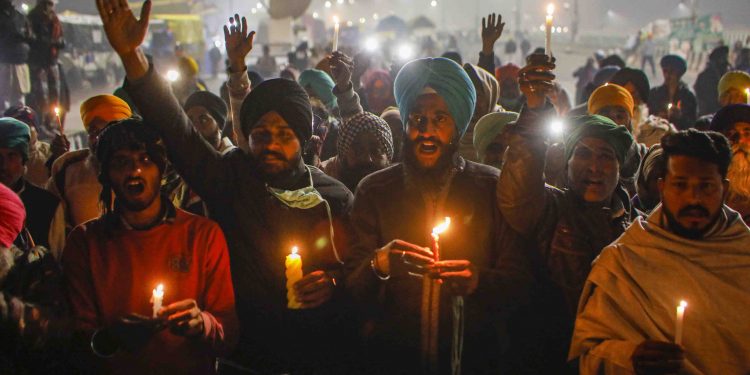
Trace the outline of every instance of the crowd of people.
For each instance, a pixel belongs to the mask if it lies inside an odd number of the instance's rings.
[[[268,58],[262,66],[280,77],[264,80],[247,69],[246,58],[256,45],[245,18],[235,15],[224,28],[228,79],[218,96],[197,81],[177,88],[161,76],[141,46],[148,32],[151,1],[146,1],[137,17],[123,0],[96,0],[109,43],[121,60],[127,77],[116,95],[100,94],[85,100],[79,109],[90,147],[72,152],[62,133],[49,146],[35,139],[42,118],[29,106],[10,106],[0,123],[0,373],[227,374],[742,374],[750,372],[750,330],[744,311],[750,303],[750,74],[730,67],[720,46],[696,84],[696,94],[683,82],[686,60],[673,54],[660,59],[665,83],[652,88],[647,75],[615,55],[589,62],[577,75],[586,78],[572,102],[555,79],[556,59],[536,49],[523,66],[495,64],[494,46],[504,32],[503,18],[492,14],[482,21],[482,47],[477,64],[465,63],[459,54],[419,58],[398,66],[373,66],[362,54],[333,51],[314,69],[280,68]]]

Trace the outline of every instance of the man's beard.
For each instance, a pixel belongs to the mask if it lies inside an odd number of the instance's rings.
[[[402,148],[402,158],[407,170],[417,179],[423,179],[432,182],[437,182],[445,176],[447,171],[452,167],[454,157],[458,150],[458,141],[456,140],[448,144],[444,144],[435,137],[428,139],[435,143],[441,150],[441,154],[434,166],[426,168],[421,165],[417,159],[416,150],[420,141],[425,140],[422,138],[417,138],[415,141],[405,136]]]
[[[701,229],[686,228],[680,224],[674,214],[665,206],[663,206],[663,211],[666,217],[669,228],[671,231],[680,236],[685,238],[697,240],[702,239],[706,232],[712,228],[718,219],[719,215],[712,219],[708,225]],[[694,205],[684,207],[678,212],[678,216],[681,216],[692,210],[693,211],[699,211],[707,216],[711,214],[709,212],[705,207]]]
[[[729,186],[729,201],[750,201],[750,154],[744,145],[736,144],[732,146],[733,156],[728,170],[727,177],[730,181]]]

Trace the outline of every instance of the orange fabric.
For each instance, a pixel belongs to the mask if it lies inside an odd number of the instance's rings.
[[[132,116],[132,111],[128,104],[118,97],[111,95],[100,95],[89,98],[80,105],[80,114],[85,128],[88,132],[91,123],[95,118],[99,118],[107,122],[128,118]]]

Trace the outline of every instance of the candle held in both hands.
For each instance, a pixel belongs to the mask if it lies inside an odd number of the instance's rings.
[[[164,288],[163,284],[159,284],[152,292],[152,300],[151,298],[153,313],[153,317],[155,318],[157,317],[157,313],[162,307],[163,300],[164,294]]]
[[[301,308],[301,304],[297,300],[293,285],[303,277],[302,264],[301,256],[298,253],[298,247],[294,246],[291,250],[291,254],[287,255],[285,263],[286,270],[285,272],[287,280],[286,285],[287,289],[288,309],[297,309]]]

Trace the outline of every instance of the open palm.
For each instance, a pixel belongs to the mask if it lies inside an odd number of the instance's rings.
[[[230,26],[224,25],[224,34],[226,47],[227,57],[230,62],[237,62],[244,66],[244,59],[249,54],[253,47],[255,31],[251,31],[248,35],[248,30],[247,21],[245,17],[240,18],[239,14],[235,14],[234,18],[229,19],[231,24]]]
[[[143,42],[147,33],[151,7],[151,0],[146,0],[141,8],[140,19],[136,19],[128,4],[127,0],[96,0],[97,6],[108,40],[115,51],[121,56],[134,52]]]

